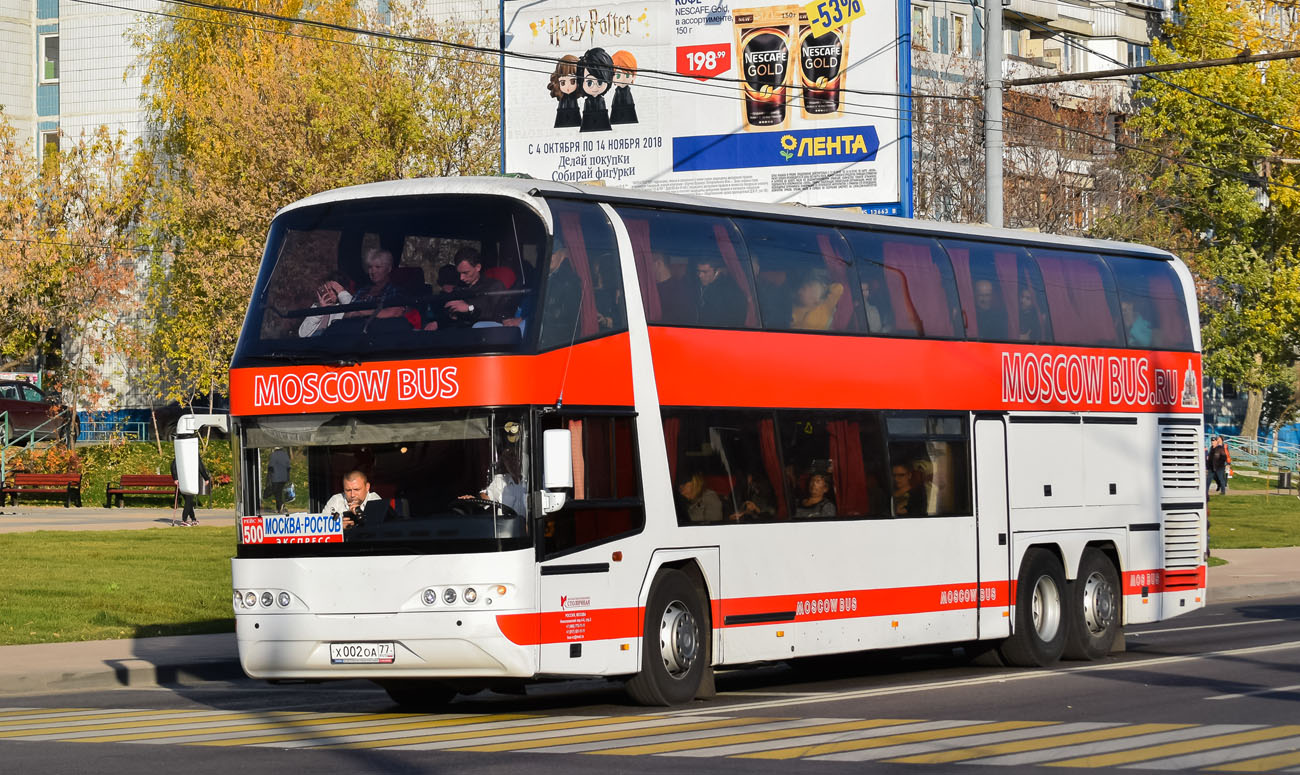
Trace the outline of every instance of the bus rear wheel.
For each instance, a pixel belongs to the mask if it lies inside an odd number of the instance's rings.
[[[405,710],[418,711],[435,711],[443,709],[454,699],[458,692],[455,687],[445,682],[436,680],[405,679],[378,682],[389,696],[391,700]]]
[[[1108,654],[1120,629],[1119,575],[1114,565],[1104,553],[1090,546],[1082,554],[1077,580],[1070,585],[1069,625],[1064,653],[1068,659],[1098,660]]]
[[[1016,666],[1039,667],[1053,664],[1061,658],[1065,646],[1067,626],[1065,614],[1067,599],[1064,571],[1059,560],[1052,552],[1039,548],[1031,548],[1025,554],[1017,581],[1016,609],[1013,634],[999,648],[1000,655],[1007,664]]]
[[[703,594],[697,585],[682,571],[669,569],[661,572],[654,582],[645,611],[641,671],[628,680],[626,687],[629,695],[637,704],[665,706],[687,703],[699,693],[710,660],[709,647],[711,629]]]

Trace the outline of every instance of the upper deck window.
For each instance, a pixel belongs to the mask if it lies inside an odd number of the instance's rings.
[[[558,200],[550,203],[555,222],[555,232],[547,264],[539,343],[539,349],[546,350],[591,338],[598,335],[626,329],[626,312],[617,245],[612,228],[599,205]]]
[[[962,335],[959,306],[951,264],[936,240],[889,233],[843,230],[852,248],[857,265],[863,308],[870,332],[917,337],[946,338]]]
[[[1035,262],[1022,247],[950,240],[943,240],[942,244],[951,259],[957,282],[967,334],[970,338],[988,341],[1016,341],[1043,343],[1053,341],[1042,277]]]
[[[738,219],[736,223],[742,233],[751,258],[762,325],[765,329],[815,331],[861,331],[855,310],[853,289],[856,281],[847,244],[836,230],[816,226],[750,219]]]
[[[1124,346],[1124,339],[1120,327],[1119,304],[1110,270],[1098,255],[1089,253],[1043,250],[1034,250],[1033,254],[1042,272],[1055,340],[1059,344],[1103,346]]]
[[[546,246],[545,226],[537,214],[520,203],[496,197],[470,196],[421,196],[344,201],[289,211],[274,222],[253,301],[236,354],[236,363],[252,358],[267,360],[394,357],[480,351],[512,352],[524,349],[532,334],[529,323],[535,311],[539,260]]]
[[[1129,347],[1175,350],[1192,350],[1192,340],[1189,319],[1180,281],[1171,265],[1163,262],[1120,257],[1107,257],[1107,263],[1114,274],[1119,294],[1125,337]]]

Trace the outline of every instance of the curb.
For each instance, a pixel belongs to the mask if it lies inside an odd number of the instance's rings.
[[[1207,592],[1207,604],[1232,603],[1258,599],[1262,600],[1290,596],[1300,596],[1300,580],[1295,581],[1282,581],[1263,584],[1243,584],[1214,586],[1209,588]]]
[[[140,659],[106,660],[102,665],[61,671],[49,671],[0,676],[0,697],[56,692],[132,688],[152,688],[186,686],[241,680],[246,677],[238,660],[214,660],[172,665],[159,665]]]

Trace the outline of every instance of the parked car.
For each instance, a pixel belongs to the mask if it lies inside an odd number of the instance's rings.
[[[20,380],[0,380],[0,412],[6,412],[8,417],[9,441],[24,444],[30,439],[22,437],[34,431],[32,438],[38,441],[66,438],[69,422],[75,423],[75,417],[57,402],[53,397],[47,396],[33,384]]]

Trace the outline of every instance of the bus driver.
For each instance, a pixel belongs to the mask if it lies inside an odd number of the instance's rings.
[[[370,484],[366,475],[361,470],[352,470],[343,477],[343,491],[332,496],[326,503],[323,510],[327,514],[337,514],[341,516],[343,528],[347,530],[359,525],[366,524],[372,525],[382,523],[388,515],[388,503],[370,489]]]

